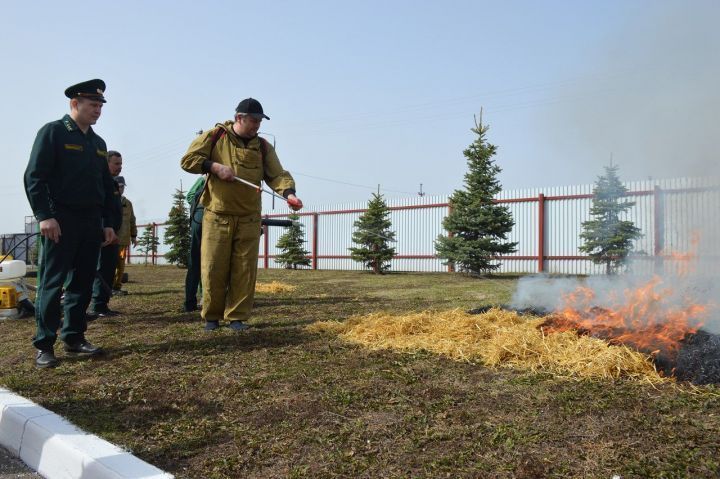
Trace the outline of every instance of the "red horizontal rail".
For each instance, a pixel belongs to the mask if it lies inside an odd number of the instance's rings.
[[[494,201],[499,204],[539,202],[539,251],[537,255],[527,256],[501,256],[496,259],[504,261],[521,260],[538,261],[538,271],[544,271],[543,261],[572,260],[589,260],[590,256],[582,255],[544,255],[544,246],[544,202],[551,201],[593,199],[593,194],[562,195],[546,196],[539,194],[538,196],[528,197],[499,199]],[[351,255],[324,255],[319,253],[320,245],[318,241],[318,217],[324,215],[353,214],[361,214],[366,212],[367,208],[294,213],[300,217],[305,217],[309,216],[313,218],[313,238],[311,255],[307,257],[312,261],[313,269],[317,269],[318,260],[325,259],[351,259]],[[718,191],[718,187],[695,187],[678,189],[628,191],[625,196],[646,196],[664,194],[689,193],[711,191]],[[387,207],[391,211],[398,211],[437,208],[451,208],[450,202]],[[637,256],[632,258],[637,259],[686,260],[688,259],[671,255],[662,255],[659,249],[654,256]],[[436,255],[430,254],[404,254],[393,257],[397,259],[437,259]],[[265,269],[269,267],[269,259],[277,257],[268,254],[269,246],[267,234],[264,239],[264,254],[259,257],[263,259]],[[155,264],[157,257],[164,257],[164,254],[147,255],[139,254],[128,254],[128,258],[149,258]],[[293,213],[275,213],[263,215],[264,218],[275,218],[286,217]],[[156,233],[158,227],[168,223],[150,223]],[[655,234],[659,232],[657,224]],[[137,225],[142,228],[148,225]]]

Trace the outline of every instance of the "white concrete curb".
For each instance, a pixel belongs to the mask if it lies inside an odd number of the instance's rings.
[[[88,434],[56,414],[4,388],[0,388],[0,443],[46,479],[173,479],[173,476],[145,462],[116,446],[94,435]]]

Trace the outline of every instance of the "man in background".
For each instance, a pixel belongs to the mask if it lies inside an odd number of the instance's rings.
[[[136,246],[137,231],[136,220],[132,203],[124,194],[126,183],[123,176],[118,176],[114,179],[118,185],[121,197],[122,215],[122,223],[118,232],[118,245],[119,249],[115,273],[112,288],[112,295],[128,295],[127,291],[122,290],[122,280],[124,273],[127,254],[130,244]]]
[[[199,200],[205,186],[205,177],[201,176],[193,185],[187,193],[186,198],[190,206],[190,221],[191,241],[185,283],[185,292],[184,311],[189,312],[196,311],[198,307],[197,292],[200,285],[200,279],[201,269],[200,265],[201,257],[201,247],[202,227],[204,207]]]
[[[101,317],[107,317],[119,315],[120,313],[109,308],[109,303],[112,292],[111,286],[113,282],[119,251],[117,236],[122,224],[122,212],[121,195],[118,183],[113,180],[112,209],[113,222],[110,226],[114,229],[116,237],[115,241],[102,247],[97,262],[97,269],[93,285],[91,314]],[[108,168],[112,177],[116,178],[122,170],[122,155],[116,151],[109,151],[107,161]]]

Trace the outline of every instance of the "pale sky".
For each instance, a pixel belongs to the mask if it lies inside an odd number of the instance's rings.
[[[127,196],[133,201],[139,222],[164,221],[180,181],[186,189],[196,178],[180,170],[179,161],[197,131],[231,118],[238,101],[250,96],[260,100],[270,118],[260,130],[274,135],[280,160],[296,179],[298,194],[308,207],[366,200],[379,184],[387,198],[415,195],[421,182],[428,195],[448,195],[461,186],[466,164],[462,152],[473,140],[473,117],[483,108],[483,120],[490,125],[488,140],[499,147],[496,162],[503,170],[499,178],[505,189],[593,183],[612,156],[624,180],[718,174],[718,113],[720,109],[720,0],[488,1],[368,1],[364,2],[128,1],[57,2],[43,1],[0,3],[0,91],[6,92],[0,122],[3,158],[0,180],[0,233],[22,232],[24,216],[31,214],[21,181],[35,134],[43,124],[62,117],[69,109],[63,91],[69,85],[92,78],[105,79],[107,103],[95,129],[111,148],[123,153]]]

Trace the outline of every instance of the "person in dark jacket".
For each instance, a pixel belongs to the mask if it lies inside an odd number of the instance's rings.
[[[118,240],[101,248],[97,264],[97,269],[93,285],[91,314],[102,317],[115,316],[121,313],[109,309],[109,302],[112,295],[112,286],[119,253],[119,236]],[[113,221],[112,226],[116,235],[120,232],[123,218],[122,196],[118,182],[113,180]],[[112,177],[116,179],[122,170],[122,155],[116,151],[109,151],[107,161],[108,168]]]
[[[70,114],[43,126],[37,134],[24,176],[25,191],[34,214],[39,223],[42,267],[38,282],[36,301],[36,318],[37,330],[32,344],[37,348],[36,366],[43,368],[58,366],[54,348],[61,322],[61,294],[65,282],[64,317],[59,335],[66,352],[73,354],[93,355],[102,352],[101,348],[92,345],[85,337],[87,326],[85,310],[89,300],[100,247],[117,241],[113,226],[113,181],[108,168],[106,142],[91,129],[99,118],[104,102],[105,82],[96,79],[73,85],[65,90],[65,94],[70,100]]]
[[[198,310],[197,292],[200,285],[200,271],[202,226],[204,207],[199,201],[199,195],[201,195],[205,186],[205,177],[201,176],[196,181],[186,195],[186,199],[190,205],[191,233],[191,239],[185,283],[185,291],[184,312],[190,312]]]

